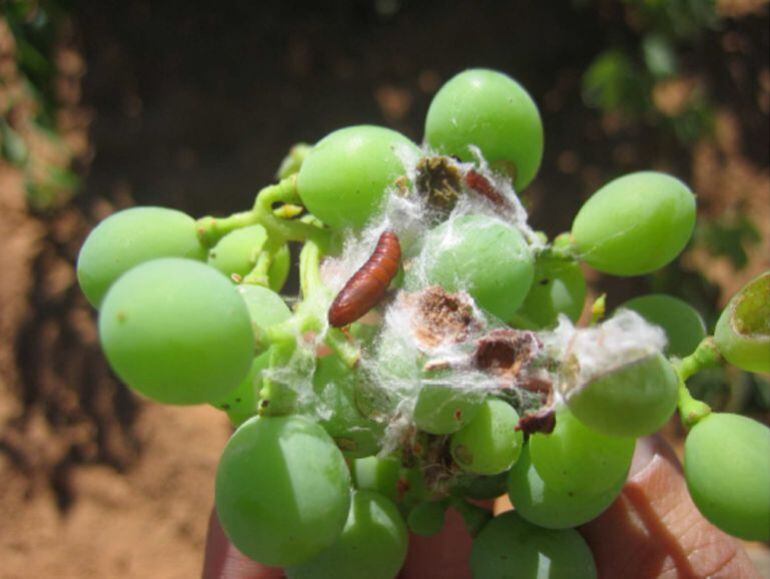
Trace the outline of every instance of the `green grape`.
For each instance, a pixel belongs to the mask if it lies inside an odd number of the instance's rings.
[[[245,302],[247,307],[258,348],[262,349],[264,345],[264,334],[269,327],[287,320],[291,317],[291,312],[281,296],[269,289],[260,286],[250,285],[238,285],[237,290]]]
[[[461,217],[442,224],[428,234],[424,251],[425,271],[428,283],[439,285],[451,292],[466,290],[474,299],[480,307],[502,320],[510,320],[525,298],[532,283],[534,271],[532,254],[524,238],[515,227],[493,218],[479,215]]]
[[[523,444],[523,434],[515,430],[519,417],[515,410],[503,400],[488,398],[467,426],[452,435],[450,445],[453,458],[464,471],[484,475],[495,475],[507,470],[516,462]]]
[[[517,513],[530,522],[543,528],[562,529],[571,528],[585,523],[595,518],[605,511],[619,495],[626,481],[626,472],[616,479],[602,481],[601,490],[567,490],[556,488],[543,480],[531,459],[531,449],[526,445],[520,458],[511,470],[508,481],[508,493]]]
[[[418,147],[403,135],[386,128],[364,125],[349,127],[335,131],[316,144],[304,160],[298,175],[297,186],[299,194],[306,208],[327,225],[335,229],[349,228],[360,229],[376,214],[381,210],[389,188],[405,173],[403,155],[419,156],[420,152]]]
[[[115,213],[100,223],[90,234],[81,248],[77,263],[77,276],[81,289],[91,304],[98,308],[109,288],[121,275],[138,264],[161,257],[182,257],[200,260],[205,259],[205,250],[198,240],[194,219],[180,211],[158,207],[136,207]]]
[[[634,438],[622,438],[604,435],[585,426],[565,408],[560,408],[556,415],[556,426],[551,434],[536,433],[531,436],[528,443],[531,460],[539,475],[549,487],[555,490],[571,493],[598,493],[613,485],[619,478],[624,478],[630,467],[635,445]]]
[[[371,456],[354,460],[351,469],[354,485],[358,490],[369,490],[377,492],[396,502],[400,500],[399,493],[399,482],[402,470],[400,462],[396,458],[390,457],[380,458]]]
[[[726,532],[746,540],[757,541],[770,541],[770,428],[749,418],[734,414],[712,413],[696,423],[687,436],[685,443],[684,470],[689,490],[694,502],[706,518]]]
[[[732,298],[718,320],[714,335],[714,339],[721,353],[728,362],[746,371],[770,373],[770,270],[754,279]]]
[[[578,320],[583,310],[586,294],[586,282],[579,264],[573,261],[539,258],[535,261],[534,280],[524,301],[512,319],[514,326],[529,329],[540,329],[555,325],[559,314],[564,314],[574,322]]]
[[[343,456],[330,437],[319,425],[303,416],[253,417],[239,427],[225,447],[217,470],[215,495],[217,514],[225,532],[236,548],[249,557],[265,565],[280,566],[298,565],[313,558],[339,539],[350,509],[350,476]]]
[[[696,217],[695,197],[684,183],[666,174],[654,172],[638,172],[615,179],[596,192],[581,208],[574,220],[572,230],[572,238],[581,258],[594,268],[602,272],[620,276],[632,276],[650,273],[671,262],[684,248],[692,234]]]
[[[355,383],[363,378],[359,373],[347,367],[339,357],[335,355],[319,358],[313,381],[315,391],[319,398],[321,418],[319,422],[332,437],[347,457],[360,458],[379,452],[384,431],[384,425],[363,416],[355,405]]]
[[[590,428],[609,436],[638,437],[649,435],[661,428],[675,411],[678,398],[678,377],[670,363],[658,352],[611,370],[593,380],[571,391],[566,398],[568,407],[575,417]]]
[[[382,494],[396,503],[407,512],[411,508],[420,502],[432,498],[428,492],[422,472],[419,468],[402,468],[400,461],[393,457],[378,458],[371,456],[360,459],[355,459],[351,470],[356,488],[363,490],[371,490]]]
[[[458,431],[470,421],[476,415],[484,400],[484,392],[464,390],[449,385],[437,384],[424,384],[419,391],[414,411],[414,420],[417,427],[426,432],[433,434],[448,434]]]
[[[174,404],[196,404],[221,399],[236,388],[246,376],[252,364],[255,344],[246,306],[231,283],[220,273],[199,262],[177,258],[163,258],[141,264],[123,275],[110,289],[104,300],[99,319],[99,331],[103,349],[112,367],[121,379],[138,392],[157,401]]]
[[[432,100],[426,119],[425,139],[428,144],[442,154],[459,157],[463,161],[474,161],[470,146],[477,146],[485,158],[493,167],[503,169],[512,176],[517,190],[522,190],[533,180],[539,168],[543,153],[543,127],[537,106],[524,88],[511,78],[498,72],[482,69],[472,69],[460,73],[445,83]]]
[[[409,528],[414,534],[422,536],[431,536],[437,534],[443,529],[445,521],[445,513],[447,505],[444,501],[424,501],[417,504],[410,512],[407,519],[407,523]]]
[[[683,358],[694,352],[698,345],[706,336],[706,329],[704,321],[700,315],[692,306],[677,298],[663,294],[651,294],[631,299],[618,307],[630,309],[638,313],[650,323],[661,327],[666,333],[668,341],[666,351],[669,355]]]
[[[223,398],[213,403],[212,405],[226,412],[232,424],[238,426],[256,414],[258,410],[259,394],[262,383],[262,373],[269,365],[270,351],[268,350],[256,357],[246,377],[236,389]]]
[[[380,334],[379,339],[375,347],[376,375],[377,380],[362,380],[357,383],[355,397],[356,405],[364,416],[385,419],[394,413],[400,401],[400,391],[406,390],[410,391],[418,387],[421,375],[420,365],[421,355],[419,351],[408,344],[406,340],[392,332],[386,331]],[[385,383],[389,387],[382,387]]]
[[[234,276],[243,277],[253,269],[268,239],[267,231],[260,225],[253,225],[232,231],[223,237],[208,253],[208,265],[220,271],[228,277],[232,278]]]
[[[496,475],[488,476],[466,475],[458,478],[455,484],[453,491],[463,497],[479,500],[493,499],[505,494],[507,486],[508,470]]]
[[[341,535],[333,545],[314,558],[298,566],[286,569],[287,579],[359,579],[363,577],[370,579],[394,579],[405,560],[408,546],[408,537],[406,527],[398,510],[392,501],[377,493],[369,491],[357,491],[353,495],[350,513]]]
[[[514,512],[509,511],[491,520],[474,540],[470,563],[474,579],[501,579],[506,578],[529,579],[591,579],[597,576],[593,555],[585,541],[575,529],[554,530],[540,528],[527,522]]]
[[[268,269],[268,276],[269,288],[276,293],[280,292],[283,288],[289,276],[291,269],[291,254],[288,244],[284,244],[273,254],[271,263]]]

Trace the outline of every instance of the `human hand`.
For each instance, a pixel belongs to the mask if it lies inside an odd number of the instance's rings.
[[[579,529],[594,553],[599,577],[637,579],[691,577],[760,578],[739,541],[716,528],[703,518],[689,496],[680,465],[671,448],[659,437],[639,439],[628,480],[621,495],[604,514]],[[399,579],[467,579],[471,577],[469,562],[472,542],[459,515],[451,509],[447,512],[445,529],[433,537],[411,536],[409,551]],[[247,558],[228,543],[214,512],[211,518],[207,540],[203,574],[203,579],[277,579],[284,576],[280,569],[266,567]],[[511,507],[505,499],[499,499],[495,505],[496,514]]]

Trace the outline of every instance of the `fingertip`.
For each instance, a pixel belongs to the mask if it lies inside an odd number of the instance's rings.
[[[249,558],[236,549],[231,543],[224,532],[216,514],[216,510],[212,510],[209,520],[204,556],[202,579],[280,579],[284,577],[282,570],[265,566]]]
[[[601,516],[581,527],[580,531],[593,551],[600,577],[652,578],[665,576],[720,577],[757,577],[756,572],[740,543],[711,524],[698,511],[688,492],[681,465],[671,447],[659,436],[639,440],[628,480],[619,498]]]

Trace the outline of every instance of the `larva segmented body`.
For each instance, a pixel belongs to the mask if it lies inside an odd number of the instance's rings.
[[[488,178],[471,168],[465,175],[465,185],[488,200],[496,206],[501,207],[506,209],[510,209],[510,202],[498,191],[495,188]]]
[[[371,256],[357,272],[350,278],[334,300],[328,312],[328,320],[331,326],[336,327],[345,326],[359,319],[380,302],[384,297],[390,283],[397,273],[400,264],[401,254],[401,248],[398,238],[393,231],[385,231],[381,235]]]

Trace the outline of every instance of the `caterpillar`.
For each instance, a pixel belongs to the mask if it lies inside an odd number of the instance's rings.
[[[390,283],[397,273],[401,258],[401,247],[398,238],[393,231],[385,231],[381,235],[371,256],[356,272],[347,282],[335,298],[328,312],[328,322],[333,327],[340,327],[345,326],[359,319],[380,302],[383,298]]]
[[[488,200],[496,206],[506,209],[510,209],[510,202],[498,191],[494,187],[490,180],[480,173],[471,168],[466,174],[464,178],[466,186]]]

